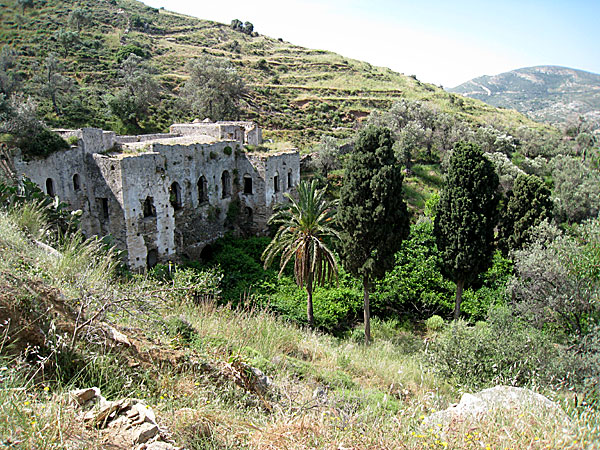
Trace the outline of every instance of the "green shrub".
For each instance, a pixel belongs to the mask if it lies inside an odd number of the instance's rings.
[[[577,359],[563,347],[554,343],[540,330],[529,326],[513,315],[512,311],[504,306],[490,310],[487,326],[470,327],[465,321],[457,321],[446,327],[432,340],[426,355],[433,369],[443,376],[455,379],[459,383],[474,390],[499,384],[518,385],[541,385],[556,386],[573,383]]]
[[[119,48],[117,52],[116,58],[118,63],[121,63],[127,59],[132,53],[142,58],[147,58],[147,54],[143,49],[138,46],[134,44],[128,44]]]
[[[53,131],[44,128],[40,132],[17,139],[15,145],[20,148],[26,157],[46,157],[57,151],[68,149],[69,145],[63,138]]]
[[[444,322],[443,318],[438,315],[433,315],[425,321],[425,324],[428,331],[440,331],[444,326]]]
[[[317,288],[313,293],[313,304],[315,325],[323,331],[339,334],[346,332],[357,319],[362,309],[362,292],[354,287],[341,287]],[[269,288],[260,299],[262,305],[282,316],[300,324],[307,324],[306,311],[307,294],[305,290],[297,286],[292,278],[284,277]]]
[[[77,136],[74,135],[67,137],[66,141],[70,146],[77,145],[78,145],[79,140]]]
[[[179,339],[185,343],[189,344],[198,336],[197,332],[191,324],[187,321],[180,317],[175,316],[168,318],[165,322],[165,331],[169,337]]]
[[[232,148],[230,146],[226,146],[223,150],[224,154],[228,156],[232,154]]]
[[[453,303],[453,284],[442,276],[441,271],[442,261],[436,246],[433,234],[433,224],[429,221],[425,221],[412,226],[409,238],[403,242],[400,250],[396,255],[396,261],[393,269],[387,273],[384,279],[377,284],[372,296],[372,308],[373,314],[383,318],[401,314],[410,316],[414,319],[425,318],[433,314],[448,315],[452,311]]]

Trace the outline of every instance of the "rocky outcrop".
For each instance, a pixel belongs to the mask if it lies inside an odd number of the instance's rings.
[[[497,386],[474,394],[464,393],[459,403],[445,410],[437,412],[425,418],[422,427],[427,428],[441,425],[443,429],[455,422],[482,419],[493,412],[500,410],[511,410],[515,409],[536,411],[556,417],[565,428],[569,427],[570,420],[560,406],[542,395],[525,388],[506,386]]]
[[[159,428],[154,411],[141,400],[133,399],[122,399],[114,401],[107,401],[101,394],[99,389],[97,387],[72,391],[68,395],[75,406],[81,409],[81,416],[85,424],[89,428],[99,429],[103,431],[103,439],[110,448],[121,449],[150,450],[175,450],[179,449],[168,440],[166,430]]]

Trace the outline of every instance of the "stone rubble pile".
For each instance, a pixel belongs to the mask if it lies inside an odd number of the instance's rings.
[[[161,430],[157,423],[154,411],[141,400],[127,398],[114,401],[107,401],[101,394],[100,389],[94,387],[93,388],[74,390],[69,393],[70,398],[82,409],[82,417],[87,427],[105,430],[109,439],[115,448],[142,450],[180,450],[174,445],[168,439],[166,430]]]

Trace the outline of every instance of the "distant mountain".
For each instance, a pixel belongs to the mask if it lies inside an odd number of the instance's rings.
[[[493,106],[514,109],[527,115],[533,119],[559,125],[575,120],[580,116],[584,116],[589,122],[595,123],[595,128],[600,128],[600,75],[584,71],[558,66],[536,66],[519,69],[493,76],[482,76],[464,83],[447,91],[481,100]]]

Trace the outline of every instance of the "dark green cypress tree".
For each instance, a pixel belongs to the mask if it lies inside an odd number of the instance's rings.
[[[463,287],[490,266],[494,250],[494,229],[497,223],[498,215],[497,209],[499,198],[497,189],[499,181],[493,165],[483,154],[481,150],[476,144],[462,142],[457,144],[450,160],[450,165],[446,178],[444,188],[441,193],[434,224],[434,231],[438,248],[444,262],[443,271],[456,282],[456,300],[454,318],[459,319]]]
[[[541,179],[534,175],[521,174],[516,179],[512,189],[507,196],[506,206],[501,213],[499,228],[499,246],[505,255],[512,250],[518,250],[528,242],[531,229],[543,221],[552,217],[553,205],[549,190]]]
[[[392,148],[393,142],[390,131],[384,128],[368,127],[359,133],[355,147],[349,158],[345,171],[338,212],[338,222],[342,230],[341,249],[342,261],[347,270],[362,280],[364,296],[365,341],[370,343],[370,316],[369,293],[374,280],[382,278],[388,270],[393,267],[395,255],[404,239],[408,237],[410,226],[409,216],[402,190],[403,177],[400,165],[396,161]]]

